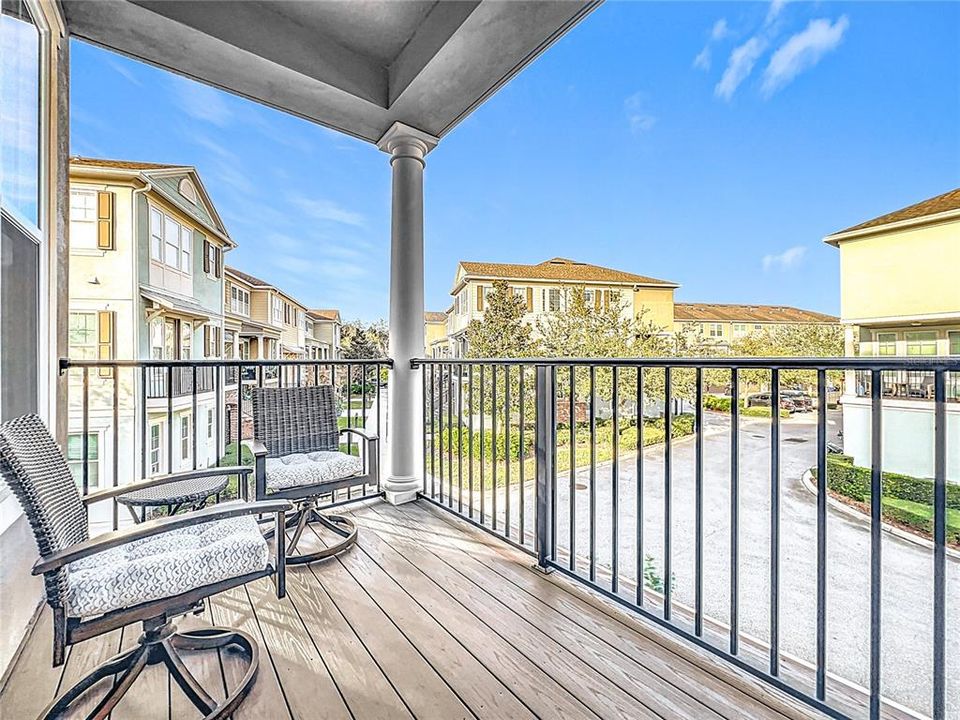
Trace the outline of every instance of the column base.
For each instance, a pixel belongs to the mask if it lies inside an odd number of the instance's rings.
[[[385,483],[385,497],[388,502],[394,505],[399,505],[416,500],[422,483],[416,478],[408,477],[406,478],[389,478]]]

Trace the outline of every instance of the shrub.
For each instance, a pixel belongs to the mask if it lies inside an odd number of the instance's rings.
[[[446,450],[452,441],[453,452],[457,453],[459,449],[466,458],[470,451],[470,435],[467,428],[444,428],[439,437],[441,449]],[[474,458],[484,457],[490,459],[493,455],[493,433],[489,430],[485,430],[481,437],[479,430],[474,430],[472,438]],[[509,446],[509,459],[519,459],[521,446],[519,429],[512,429],[510,433]],[[506,434],[502,429],[498,429],[496,439],[497,459],[504,459],[507,442]],[[532,430],[524,434],[524,441],[527,457],[532,456],[534,443],[534,434]]]
[[[704,395],[704,409],[720,412],[731,412],[732,402],[732,398],[723,396],[709,395]],[[751,417],[771,417],[771,412],[769,407],[746,407],[745,400],[741,400],[740,411],[740,416]],[[780,417],[789,417],[789,413],[785,410],[781,410]]]
[[[869,502],[871,495],[871,470],[853,465],[851,456],[835,455],[827,458],[827,485],[830,490],[860,502]],[[930,479],[913,477],[896,473],[883,472],[883,496],[927,506],[933,505],[934,482]],[[946,506],[952,509],[960,509],[960,485],[948,483],[946,489]],[[816,478],[816,468],[812,471]]]
[[[883,516],[928,534],[933,535],[933,523],[932,510],[930,506],[905,500],[899,500],[892,498],[884,498],[883,505]],[[947,541],[960,544],[960,515],[955,511],[948,511],[946,525]]]

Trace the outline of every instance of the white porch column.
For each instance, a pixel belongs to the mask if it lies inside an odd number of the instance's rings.
[[[423,480],[419,478],[422,441],[418,436],[422,421],[421,409],[422,393],[420,382],[421,371],[411,369],[410,360],[424,353],[423,172],[426,154],[437,144],[438,139],[398,122],[389,129],[378,143],[378,147],[389,154],[392,171],[392,208],[389,331],[389,353],[394,362],[388,387],[388,426],[386,448],[389,455],[388,472],[384,485],[388,502],[398,504],[414,500]]]

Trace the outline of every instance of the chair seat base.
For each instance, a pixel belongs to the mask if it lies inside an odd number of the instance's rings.
[[[99,666],[54,701],[41,716],[44,720],[53,720],[69,716],[76,703],[85,698],[86,693],[101,681],[114,676],[114,684],[86,717],[98,720],[105,719],[135,683],[136,679],[147,666],[164,663],[173,679],[206,720],[221,720],[231,715],[244,700],[255,682],[259,664],[259,649],[253,638],[245,632],[231,628],[213,627],[180,632],[164,617],[144,622],[144,632],[139,639],[137,647],[119,654]],[[213,699],[183,662],[180,651],[217,650],[231,645],[237,646],[250,658],[247,670],[236,688],[221,703]]]
[[[347,550],[355,544],[357,539],[357,527],[354,521],[346,516],[321,513],[316,507],[316,498],[299,502],[296,509],[287,513],[286,528],[294,529],[286,548],[286,565],[309,564],[333,557]],[[298,554],[296,550],[305,529],[312,523],[317,523],[339,535],[344,539],[317,552]],[[273,529],[268,529],[264,534],[267,539],[273,536]]]

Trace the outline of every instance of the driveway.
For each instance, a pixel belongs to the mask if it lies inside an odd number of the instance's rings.
[[[932,550],[884,532],[883,539],[882,694],[913,709],[929,714],[932,682]],[[816,459],[815,413],[781,422],[780,649],[812,663],[815,658],[816,603],[816,499],[799,480]],[[866,687],[869,680],[870,525],[831,508],[827,516],[827,671]],[[770,481],[769,419],[742,419],[740,434],[740,631],[763,640],[769,638]],[[730,485],[729,416],[706,412],[704,446],[704,610],[707,615],[723,623],[729,620]],[[673,592],[675,601],[692,606],[694,585],[694,442],[689,438],[673,442],[672,529]],[[652,556],[659,575],[663,574],[663,447],[655,446],[644,451],[644,553]],[[960,717],[960,634],[960,562],[948,557],[947,582],[948,717]],[[619,560],[621,576],[635,576],[636,483],[635,458],[621,459],[619,494],[620,516]],[[609,565],[611,552],[611,471],[609,463],[597,468],[597,507],[598,563]],[[577,475],[577,549],[581,555],[588,549],[589,472],[582,468]],[[558,480],[558,542],[562,548],[568,544],[568,474]],[[839,411],[829,413],[830,439],[834,441],[842,420]],[[529,483],[525,491],[526,508],[533,508],[533,488]],[[516,514],[518,488],[513,487],[512,505]],[[529,511],[527,525],[531,531],[533,513]]]

